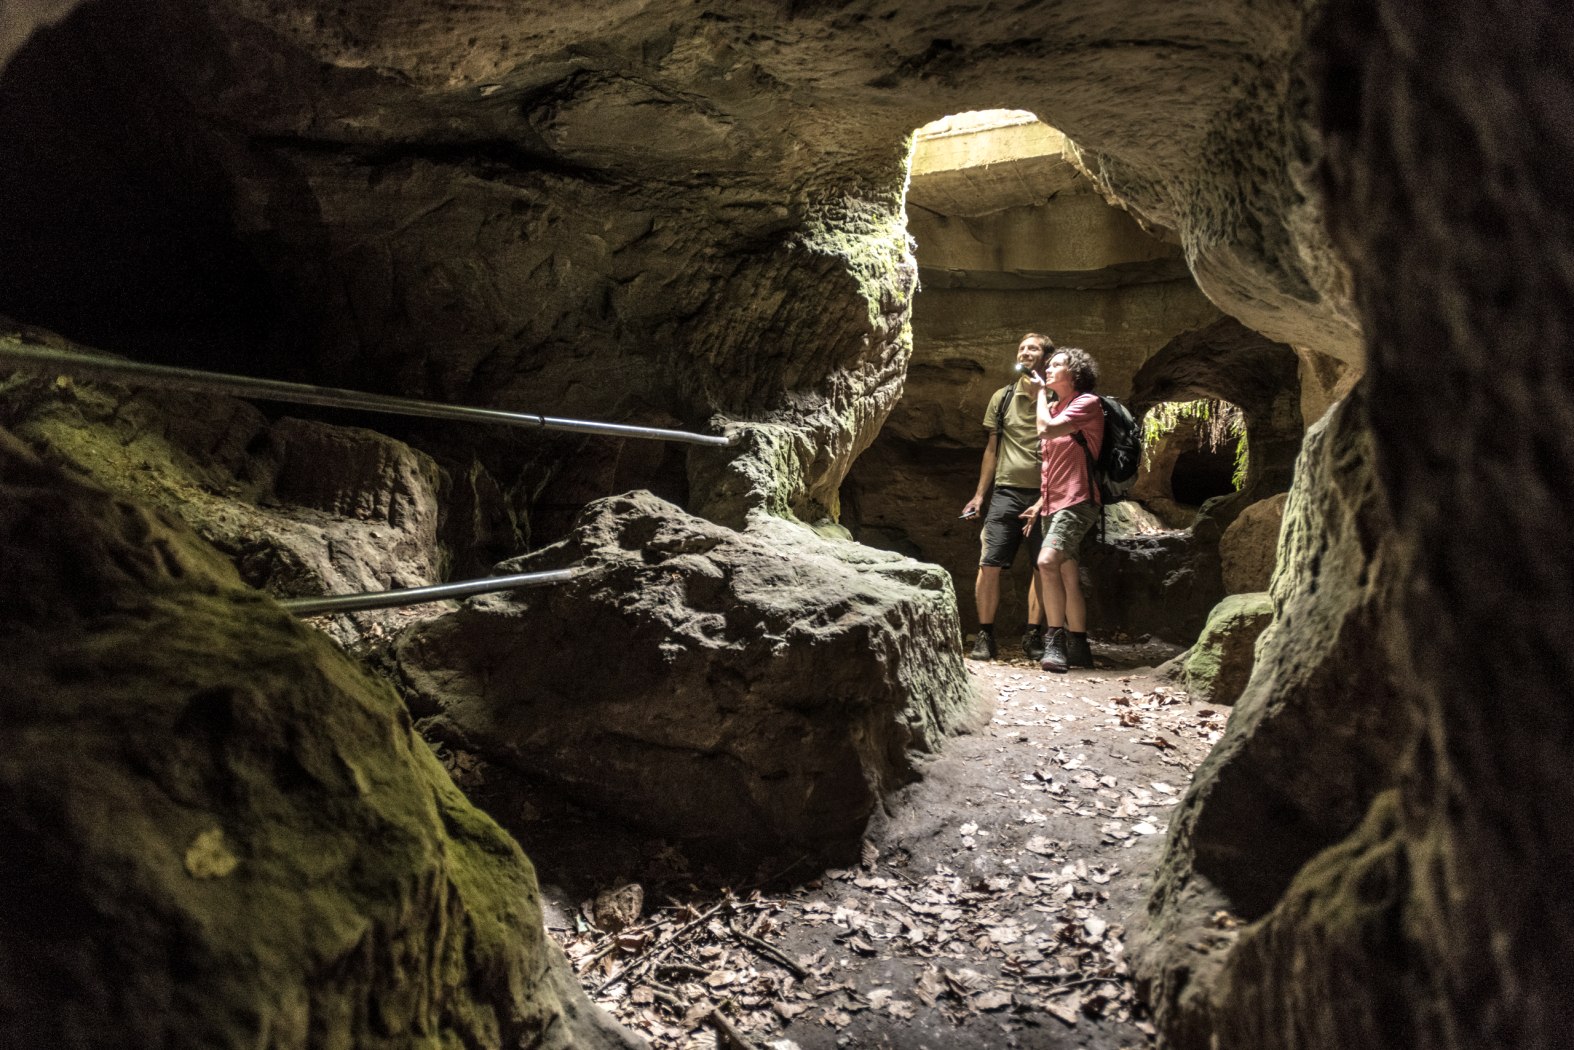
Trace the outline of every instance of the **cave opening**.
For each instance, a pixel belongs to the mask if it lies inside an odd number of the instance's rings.
[[[1143,416],[1144,455],[1134,489],[1149,500],[1168,500],[1188,508],[1199,508],[1211,499],[1239,492],[1248,485],[1250,456],[1245,414],[1239,406],[1219,398],[1184,401],[1165,401],[1151,407]]]
[[[1222,316],[1190,275],[1177,238],[1108,202],[1081,162],[1077,147],[1065,135],[1027,110],[998,109],[955,113],[921,126],[913,134],[905,200],[906,220],[920,277],[911,317],[913,347],[903,393],[872,445],[853,465],[841,490],[842,522],[859,542],[942,565],[952,576],[965,624],[986,622],[975,600],[980,557],[980,523],[957,516],[980,482],[989,426],[985,418],[993,396],[1015,380],[1016,349],[1025,332],[1044,333],[1055,345],[1085,348],[1099,364],[1098,391],[1138,407],[1157,400],[1138,396],[1137,379],[1153,359],[1186,333],[1208,329]],[[1028,617],[1030,558],[1019,550],[1009,571],[1000,573],[998,621],[1015,622]],[[1174,513],[1159,520],[1131,502],[1110,516],[1108,535],[1121,536],[1186,524]],[[1120,596],[1105,612],[1100,631],[1140,634],[1123,607],[1131,602]],[[1157,584],[1108,581],[1107,592],[1122,596],[1154,589]],[[1136,560],[1129,572],[1160,574],[1150,560]],[[1179,639],[1183,628],[1166,631]]]

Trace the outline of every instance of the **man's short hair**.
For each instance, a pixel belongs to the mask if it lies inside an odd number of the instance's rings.
[[[1057,350],[1056,346],[1050,338],[1037,332],[1028,332],[1018,340],[1018,346],[1031,339],[1037,341],[1042,348],[1046,357]]]
[[[1099,375],[1098,365],[1091,355],[1083,349],[1072,347],[1056,347],[1050,355],[1063,353],[1068,359],[1068,366],[1072,373],[1074,389],[1079,393],[1092,392],[1096,387]]]

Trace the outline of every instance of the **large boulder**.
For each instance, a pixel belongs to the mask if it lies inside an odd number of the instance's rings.
[[[468,1046],[627,1047],[635,1044],[589,1003],[543,928],[535,874],[517,845],[456,789],[387,685],[373,682],[323,638],[241,583],[226,561],[171,518],[138,508],[47,465],[0,431],[0,710],[7,745],[0,752],[0,884],[0,1001],[5,1045],[72,1048],[252,1048]]]
[[[1383,640],[1391,626],[1383,615],[1398,585],[1390,521],[1375,474],[1360,388],[1309,431],[1288,501],[1271,590],[1273,621],[1257,641],[1255,665],[1219,743],[1205,760],[1179,808],[1149,903],[1147,923],[1135,937],[1134,966],[1163,1028],[1179,1050],[1205,1047],[1218,1003],[1217,976],[1235,940],[1216,921],[1221,911],[1229,917],[1225,925],[1261,918],[1272,909],[1305,863],[1355,830],[1376,795],[1392,785],[1415,724],[1413,712],[1403,701]]]
[[[1221,566],[1226,593],[1233,594],[1267,591],[1273,572],[1287,494],[1281,493],[1250,505],[1226,528],[1220,542]]]
[[[1224,595],[1217,551],[1218,529],[1197,528],[1151,535],[1108,536],[1105,543],[1090,535],[1082,549],[1090,632],[1103,639],[1122,634],[1132,637],[1150,636],[1184,646],[1195,641],[1213,608]]]
[[[715,525],[640,491],[593,502],[565,541],[502,566],[513,572],[577,566],[573,581],[549,589],[475,599],[458,611],[413,628],[396,644],[398,663],[426,732],[474,751],[521,776],[547,780],[571,798],[675,837],[766,849],[787,845],[839,855],[856,846],[883,793],[915,778],[914,754],[931,751],[969,719],[976,701],[963,665],[954,593],[942,569],[819,536],[802,526],[761,515],[743,533]]]
[[[1210,614],[1197,643],[1183,656],[1182,671],[1184,686],[1193,698],[1202,702],[1226,706],[1233,705],[1246,685],[1254,663],[1255,643],[1271,621],[1273,612],[1270,596],[1267,592],[1230,595],[1218,604]]]

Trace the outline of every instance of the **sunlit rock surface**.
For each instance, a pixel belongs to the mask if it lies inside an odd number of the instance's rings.
[[[1232,594],[1266,591],[1274,571],[1279,538],[1288,496],[1282,493],[1249,505],[1228,527],[1220,540],[1221,569],[1226,592]]]
[[[678,837],[764,849],[788,846],[843,856],[855,848],[883,793],[915,777],[914,760],[973,718],[974,694],[962,665],[954,594],[940,569],[846,542],[823,540],[802,526],[764,518],[742,534],[714,525],[642,492],[592,503],[567,540],[505,566],[515,572],[579,566],[579,576],[554,588],[478,599],[403,636],[397,647],[399,666],[427,732],[482,755],[518,776],[544,781],[612,816]]]
[[[73,1048],[185,1048],[462,1045],[616,1048],[636,1045],[589,1003],[542,926],[534,871],[516,844],[455,788],[393,694],[260,594],[243,587],[223,558],[176,523],[46,467],[10,435],[0,431],[0,715],[7,745],[0,753],[0,882],[0,1004],[6,1045]]]
[[[973,584],[980,553],[978,521],[958,521],[957,512],[975,491],[986,434],[982,417],[990,397],[1015,378],[1011,368],[1022,334],[1038,330],[1060,345],[1085,347],[1099,360],[1101,391],[1129,398],[1132,381],[1156,351],[1193,329],[1207,329],[1221,319],[1186,272],[1179,247],[1144,232],[1127,213],[1107,203],[1067,157],[1063,135],[1034,121],[982,127],[983,115],[953,119],[920,134],[906,204],[923,286],[914,304],[914,350],[902,397],[874,445],[855,464],[842,489],[844,521],[861,541],[939,563],[950,572],[963,599],[963,623],[974,624]],[[1017,570],[1004,574],[998,623],[1009,625],[1025,622],[1027,557],[1020,553]],[[1150,621],[1148,613],[1105,604],[1111,615],[1096,625],[1104,637]]]

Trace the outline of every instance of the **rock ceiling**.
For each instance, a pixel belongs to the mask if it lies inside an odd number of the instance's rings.
[[[1353,360],[1359,353],[1343,285],[1301,177],[1316,152],[1295,100],[1303,11],[1293,4],[716,3],[388,5],[164,0],[146,11],[90,3],[16,55],[0,90],[0,129],[19,144],[0,170],[7,248],[47,262],[1,290],[0,310],[52,325],[60,287],[98,277],[97,329],[67,333],[155,355],[189,314],[207,316],[211,332],[252,341],[251,358],[276,370],[513,407],[700,425],[711,416],[786,424],[805,435],[799,513],[834,508],[836,484],[900,395],[908,349],[904,326],[913,279],[900,210],[910,132],[943,114],[1008,105],[1030,111],[1066,133],[1078,163],[1148,226],[1174,231],[1205,294],[1268,336]],[[175,291],[148,286],[160,237],[190,274]],[[95,248],[111,278],[81,268]],[[267,289],[233,306],[248,280]]]

